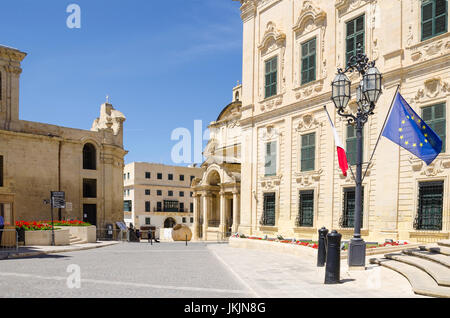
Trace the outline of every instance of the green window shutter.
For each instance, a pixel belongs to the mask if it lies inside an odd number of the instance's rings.
[[[365,21],[365,16],[363,15],[356,18],[346,23],[346,65],[354,54],[355,55],[359,44],[361,44],[363,54],[365,51],[365,27],[364,29]]]
[[[275,193],[264,193],[264,201],[263,212],[262,225],[271,226],[275,226]]]
[[[445,152],[446,148],[446,103],[441,103],[435,105],[429,106],[422,109],[422,118],[433,131],[441,138],[442,142],[442,152]]]
[[[266,143],[265,160],[265,176],[275,176],[276,174],[276,160],[277,155],[276,151],[277,143],[276,141],[274,141]]]
[[[419,197],[418,212],[416,220],[414,225],[415,229],[420,230],[442,230],[442,223],[443,201],[443,181],[434,181],[432,182],[423,182],[419,183]]]
[[[302,76],[301,83],[304,84],[316,80],[316,37],[315,39],[310,40],[302,45],[302,61],[301,78]]]
[[[303,135],[301,139],[301,171],[311,171],[315,169],[315,133],[310,133],[312,134]]]
[[[277,57],[275,57],[265,62],[265,98],[267,98],[273,96],[277,94]]]
[[[448,0],[422,0],[421,15],[421,37],[422,41],[447,32],[448,24]]]
[[[297,220],[297,226],[313,227],[314,211],[314,193],[313,189],[308,191],[300,191],[299,194],[299,212]]]
[[[356,164],[357,154],[357,145],[356,130],[354,126],[348,124],[347,129],[346,150],[347,160],[349,164],[350,165],[354,165]],[[364,141],[364,133],[362,133],[362,138]],[[364,146],[363,148],[363,154],[364,152]]]

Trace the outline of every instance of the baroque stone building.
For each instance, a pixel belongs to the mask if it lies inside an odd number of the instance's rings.
[[[241,154],[241,130],[239,121],[241,117],[241,104],[240,97],[242,93],[242,85],[238,84],[233,90],[233,101],[225,107],[219,115],[217,119],[208,126],[210,133],[210,139],[203,154],[206,159],[202,166],[205,171],[200,178],[195,178],[191,185],[194,192],[194,215],[193,236],[194,240],[214,240],[229,236],[238,229],[240,213]]]
[[[124,164],[123,160],[126,152],[123,147],[123,129],[124,115],[108,103],[101,105],[100,117],[95,120],[90,131],[63,127],[19,119],[19,81],[22,70],[21,63],[27,54],[15,49],[0,45],[0,211],[5,217],[6,222],[12,225],[15,220],[50,220],[50,207],[43,201],[50,198],[50,191],[64,191],[67,204],[65,209],[55,210],[55,218],[85,220],[100,227],[123,220],[123,180],[122,175]]]
[[[448,31],[448,4],[446,0],[241,0],[241,15],[243,23],[243,68],[240,129],[242,149],[240,194],[241,202],[239,232],[254,235],[284,236],[309,239],[317,237],[317,230],[323,226],[340,231],[346,239],[352,237],[355,195],[354,182],[351,172],[345,178],[339,170],[333,136],[323,106],[326,106],[344,143],[350,164],[355,163],[356,141],[354,128],[336,114],[331,98],[331,82],[335,76],[337,67],[345,68],[346,60],[353,55],[359,43],[370,60],[374,60],[383,77],[383,93],[363,132],[363,172],[367,166],[397,88],[414,109],[444,140],[444,150],[430,166],[402,148],[382,137],[363,183],[363,216],[362,235],[368,241],[382,241],[386,239],[418,241],[433,241],[450,237],[450,150],[446,138],[448,127],[450,96],[450,35]],[[353,94],[360,77],[354,73],[350,76]],[[351,112],[356,110],[355,95],[347,106]]]
[[[171,166],[162,164],[142,162],[134,162],[126,165],[124,169],[123,179],[124,181],[124,219],[127,224],[131,223],[138,228],[142,226],[154,226],[157,228],[171,228],[177,224],[183,224],[192,227],[194,216],[193,193],[190,187],[192,181],[202,175],[204,169],[197,167]]]

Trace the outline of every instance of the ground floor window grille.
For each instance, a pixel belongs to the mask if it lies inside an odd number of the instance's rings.
[[[299,191],[299,209],[296,224],[299,227],[313,227],[314,209],[314,190],[308,191]]]
[[[354,187],[352,188],[344,188],[343,212],[340,222],[340,228],[354,228],[355,206],[355,201],[356,197],[355,196],[356,192]],[[362,213],[364,209],[364,186],[362,192]],[[361,218],[361,229],[363,226],[363,212]]]
[[[414,224],[415,230],[442,230],[442,222],[443,200],[443,181],[438,181],[434,182],[419,182],[419,193],[418,212]]]
[[[275,226],[275,193],[265,193],[264,196],[264,200],[263,213],[261,225],[271,226]]]

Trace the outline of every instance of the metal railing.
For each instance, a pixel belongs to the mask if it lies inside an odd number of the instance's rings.
[[[7,250],[13,250],[18,251],[19,247],[18,242],[18,233],[16,229],[0,229],[0,251]]]
[[[415,220],[413,225],[415,230],[422,230],[437,231],[441,231],[442,229],[442,215],[438,214],[421,214],[416,216]]]

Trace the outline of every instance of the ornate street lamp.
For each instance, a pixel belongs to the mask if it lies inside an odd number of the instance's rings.
[[[361,267],[365,266],[366,244],[361,236],[362,204],[362,147],[363,143],[362,136],[362,130],[370,115],[372,115],[376,104],[382,92],[381,87],[382,75],[375,66],[375,61],[369,61],[366,55],[362,53],[362,49],[359,44],[356,55],[351,57],[344,71],[338,67],[338,73],[332,83],[332,100],[336,108],[339,115],[346,118],[348,123],[356,126],[357,149],[356,166],[356,174],[355,181],[356,185],[355,194],[354,234],[349,244],[348,257],[348,263],[349,267]],[[350,99],[351,93],[351,82],[345,74],[348,72],[357,72],[363,77],[356,89],[356,96],[358,107],[355,115],[347,111],[346,107]]]

